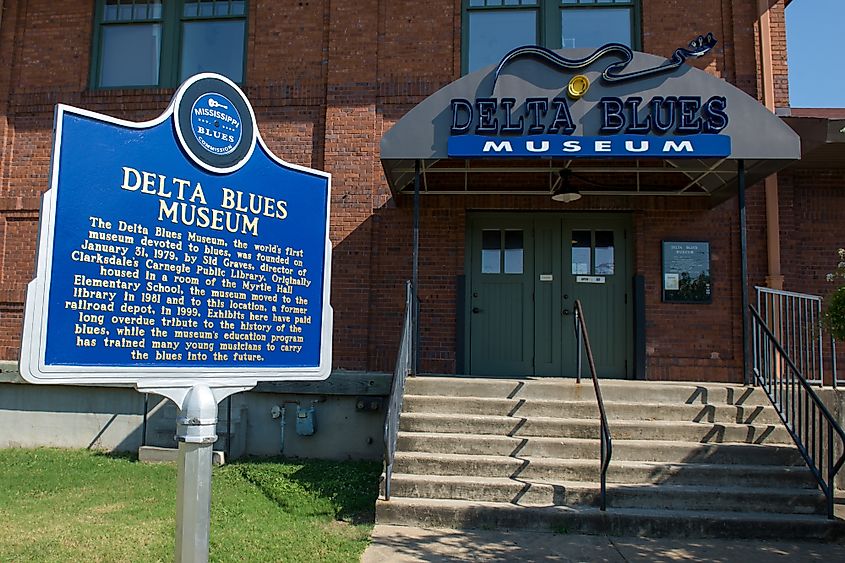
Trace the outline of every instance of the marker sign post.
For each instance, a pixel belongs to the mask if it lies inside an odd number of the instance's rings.
[[[284,162],[272,155],[258,133],[254,113],[244,93],[233,82],[217,74],[199,74],[185,81],[162,116],[146,123],[133,123],[59,104],[56,111],[50,190],[43,195],[36,277],[28,286],[19,373],[29,382],[66,385],[125,384],[172,399],[181,411],[176,433],[180,443],[177,561],[207,561],[212,443],[216,440],[217,402],[260,381],[326,379],[331,367],[332,311],[329,298],[331,245],[328,238],[330,175]]]

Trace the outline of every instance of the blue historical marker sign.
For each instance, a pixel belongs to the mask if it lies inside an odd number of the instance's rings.
[[[50,191],[44,194],[36,277],[28,288],[20,372],[28,381],[55,383],[137,383],[152,379],[163,384],[175,381],[226,382],[325,378],[330,371],[332,312],[329,301],[330,247],[328,236],[330,175],[284,162],[270,153],[258,133],[254,114],[246,97],[234,83],[216,74],[195,75],[180,87],[166,113],[151,122],[133,123],[62,105],[57,107]]]

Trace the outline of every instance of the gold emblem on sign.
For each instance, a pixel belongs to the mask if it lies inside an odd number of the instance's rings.
[[[567,92],[569,97],[574,100],[581,98],[587,91],[590,85],[589,79],[583,75],[575,75],[570,81],[567,87]]]

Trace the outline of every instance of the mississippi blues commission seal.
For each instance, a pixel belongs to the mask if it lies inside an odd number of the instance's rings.
[[[177,135],[184,149],[194,162],[212,172],[227,173],[238,169],[251,155],[256,143],[254,114],[243,93],[234,83],[222,76],[207,73],[194,76],[185,83],[177,94],[176,100],[175,123]]]
[[[235,151],[242,138],[243,128],[240,114],[229,99],[218,93],[209,93],[201,96],[194,103],[191,109],[191,123],[193,135],[201,146],[213,154],[220,155],[228,155]]]

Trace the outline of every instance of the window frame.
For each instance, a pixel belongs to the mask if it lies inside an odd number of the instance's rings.
[[[561,13],[573,9],[586,9],[597,10],[619,8],[630,8],[632,12],[631,27],[632,49],[640,51],[642,44],[642,33],[641,0],[623,0],[627,3],[607,2],[588,4],[566,4],[561,0],[537,0],[537,4],[532,6],[520,5],[505,5],[503,0],[503,5],[483,6],[470,6],[471,0],[462,0],[461,35],[461,75],[468,75],[469,49],[469,13],[490,10],[517,10],[526,11],[533,10],[537,15],[537,27],[536,34],[539,45],[555,50],[562,48],[562,36]]]
[[[213,21],[244,20],[242,75],[241,80],[235,82],[242,85],[246,80],[250,0],[244,0],[244,13],[240,15],[184,16],[184,4],[192,0],[162,0],[162,15],[160,19],[152,19],[121,21],[105,21],[105,0],[96,0],[94,9],[89,74],[89,90],[148,89],[164,89],[175,88],[181,83],[180,76],[183,42],[183,26],[185,22],[196,21]],[[108,26],[151,24],[161,24],[161,44],[159,48],[159,76],[156,84],[136,85],[103,86],[99,85],[103,54],[102,45],[103,29]]]
[[[523,275],[525,271],[526,258],[525,245],[526,236],[524,228],[494,227],[494,228],[481,228],[481,242],[479,259],[480,275]],[[485,251],[493,251],[497,253],[497,258],[498,266],[496,271],[485,271],[485,264],[484,255]],[[519,271],[508,271],[508,263],[507,250],[519,250]],[[485,248],[485,233],[495,233],[498,240],[498,246],[495,248]],[[507,245],[508,243],[508,233],[519,233],[519,246],[509,249]]]

